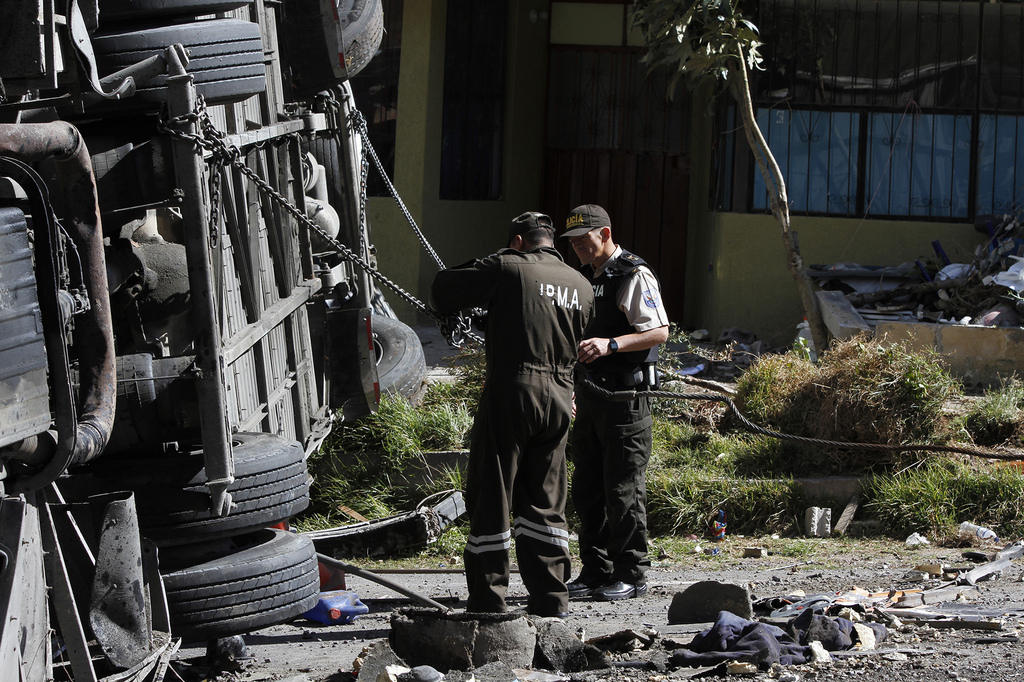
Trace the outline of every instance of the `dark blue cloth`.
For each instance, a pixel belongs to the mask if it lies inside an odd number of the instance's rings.
[[[844,618],[834,618],[807,611],[789,621],[786,630],[772,625],[748,620],[722,610],[711,628],[696,635],[687,647],[674,650],[669,659],[669,665],[695,667],[713,666],[731,660],[757,663],[762,670],[774,664],[787,665],[803,664],[810,660],[810,642],[817,640],[829,651],[847,650],[853,646],[855,634],[852,622]],[[884,625],[868,624],[875,632],[877,641],[882,641],[887,634]]]

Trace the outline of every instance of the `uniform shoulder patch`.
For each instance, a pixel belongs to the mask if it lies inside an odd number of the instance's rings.
[[[660,301],[657,290],[649,289],[644,291],[642,295],[645,305],[650,308],[655,309],[660,306]]]

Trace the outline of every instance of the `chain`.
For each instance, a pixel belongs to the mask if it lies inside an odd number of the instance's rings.
[[[447,268],[439,256],[431,246],[402,200],[387,174],[375,150],[370,142],[368,131],[365,119],[358,109],[354,109],[349,115],[350,121],[362,138],[364,151],[368,153],[373,160],[376,168],[402,213],[414,231],[423,247],[441,270]]]
[[[708,400],[726,403],[732,413],[745,428],[755,433],[778,439],[806,444],[827,446],[856,450],[900,452],[953,452],[979,457],[1012,461],[1024,461],[1024,453],[988,450],[984,449],[942,445],[886,444],[856,443],[818,439],[777,432],[753,423],[742,414],[732,399],[724,395],[705,393],[681,393],[673,391],[649,390],[610,391],[601,387],[589,380],[584,380],[582,387],[604,399],[616,402],[625,402],[641,397],[693,400]]]
[[[211,250],[218,248],[219,242],[219,225],[220,199],[221,171],[220,167],[214,167],[211,179],[211,202],[209,220],[209,230],[210,232],[209,243]]]
[[[469,320],[458,314],[456,323],[452,321],[452,316],[444,316],[434,311],[361,258],[344,244],[328,234],[245,163],[240,148],[225,143],[224,136],[213,124],[206,109],[204,101],[201,96],[197,98],[197,111],[158,123],[160,131],[172,137],[192,143],[199,150],[207,150],[211,155],[215,166],[232,166],[250,180],[262,192],[299,222],[318,235],[345,259],[385,286],[417,310],[434,320],[450,345],[460,347],[472,334],[468,332]],[[180,124],[198,123],[201,134],[186,133],[179,128]],[[396,198],[408,220],[413,220],[395,192]],[[394,192],[393,186],[388,180],[388,184]]]
[[[366,228],[367,224],[366,210],[367,200],[367,191],[369,164],[365,154],[361,154],[360,163],[360,183],[359,192],[360,196],[359,211],[359,220],[360,224],[359,237],[361,252],[368,253],[368,247],[365,236],[367,232]]]

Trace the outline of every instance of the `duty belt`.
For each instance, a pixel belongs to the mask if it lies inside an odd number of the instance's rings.
[[[641,389],[646,387],[644,368],[639,368],[632,372],[601,372],[587,371],[586,378],[598,386],[610,391],[615,391],[627,389]]]

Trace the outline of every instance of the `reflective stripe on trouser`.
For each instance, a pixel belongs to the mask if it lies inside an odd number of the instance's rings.
[[[580,578],[590,584],[620,580],[631,583],[641,582],[649,565],[646,510],[646,473],[652,441],[650,398],[642,397],[626,402],[610,402],[584,390],[577,394],[577,415],[573,429],[573,451],[574,472],[572,486],[572,499],[581,522],[579,538],[582,567]]]
[[[553,615],[567,610],[568,600],[565,585],[569,571],[568,532],[564,517],[567,488],[565,443],[569,420],[571,384],[544,376],[520,375],[498,382],[488,381],[474,423],[465,498],[471,527],[464,556],[469,597],[466,610],[473,612],[504,612],[510,570],[509,557],[510,515],[515,514],[516,554],[521,577],[530,595],[527,609],[539,615]]]

